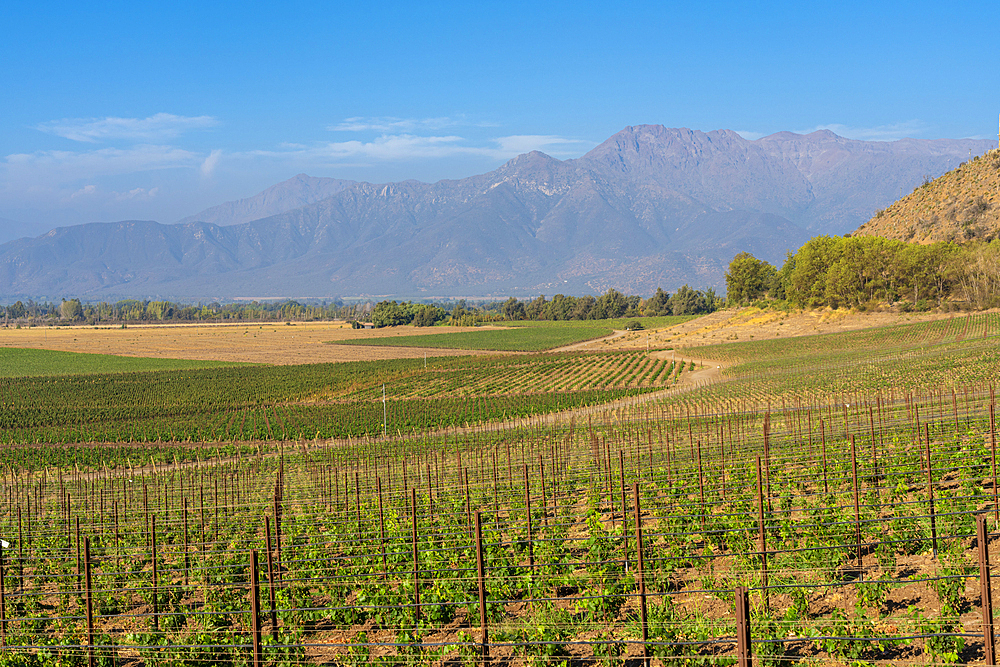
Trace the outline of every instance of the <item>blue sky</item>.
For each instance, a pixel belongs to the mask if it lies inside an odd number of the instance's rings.
[[[627,125],[652,123],[705,130],[729,128],[754,138],[782,130],[806,132],[823,127],[857,139],[996,137],[1000,83],[996,42],[999,3],[883,2],[521,3],[517,2],[345,3],[72,3],[7,1],[0,8],[0,217],[20,223],[0,222],[0,241],[64,224],[134,218],[171,222],[216,203],[250,195],[298,173],[381,182],[411,178],[428,181],[487,172],[520,153],[537,148],[559,158],[577,157]]]

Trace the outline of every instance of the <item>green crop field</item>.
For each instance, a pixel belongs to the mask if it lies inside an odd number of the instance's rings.
[[[146,358],[19,348],[0,348],[0,377],[17,377],[71,375],[129,372],[216,368],[237,365],[231,362],[206,361],[175,359]]]
[[[789,400],[811,400],[904,388],[915,389],[992,382],[1000,375],[1000,314],[987,313],[934,321],[831,334],[705,346],[691,349],[687,353],[698,358],[717,360],[733,364],[722,372],[727,382],[704,390],[705,397],[746,400],[766,400],[770,397]]]
[[[0,533],[11,545],[0,553],[0,663],[53,667],[114,664],[340,666],[732,665],[745,658],[762,665],[985,664],[984,596],[991,570],[978,567],[984,551],[996,562],[1000,514],[996,458],[996,315],[975,316],[832,335],[703,347],[686,355],[729,363],[721,379],[643,351],[478,356],[279,367],[251,366],[0,379],[0,498]]]
[[[647,329],[662,328],[676,325],[691,320],[694,316],[630,318],[585,321],[532,321],[498,322],[491,326],[504,328],[486,328],[476,331],[459,332],[443,334],[429,334],[383,338],[369,338],[346,341],[338,341],[334,344],[361,345],[497,351],[526,351],[531,352],[548,350],[611,335],[614,331],[626,328],[631,322],[638,321]]]
[[[197,369],[0,378],[0,443],[208,441],[279,440],[373,435],[387,428],[404,432],[539,414],[606,402],[626,396],[671,387],[682,373],[681,365],[634,351],[601,355],[577,353],[538,356],[458,357],[282,366],[234,366]],[[383,386],[387,404],[383,411]]]

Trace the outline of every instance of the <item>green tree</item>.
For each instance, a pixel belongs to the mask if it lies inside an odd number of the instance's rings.
[[[63,319],[71,321],[83,320],[83,308],[79,299],[72,299],[68,301],[64,299],[60,306],[60,314]]]
[[[385,301],[377,303],[372,312],[371,321],[376,328],[404,325],[410,322],[412,318],[408,316],[406,309],[395,301]]]
[[[819,236],[811,239],[797,252],[794,267],[790,274],[790,288],[787,297],[798,305],[805,307],[815,307],[826,305],[827,293],[827,275],[829,268],[835,264],[841,255],[843,239],[839,237]]]
[[[671,298],[669,294],[665,292],[662,288],[658,287],[654,295],[645,301],[643,308],[643,314],[647,316],[662,316],[671,315],[672,311],[670,303]]]
[[[419,327],[432,326],[444,318],[447,315],[443,309],[429,305],[423,305],[418,308],[412,321],[413,325]]]
[[[597,299],[597,308],[604,314],[601,319],[608,318],[616,318],[623,317],[629,308],[629,304],[627,298],[620,292],[610,287],[606,293]]]
[[[501,313],[505,319],[513,321],[514,320],[522,320],[526,318],[526,312],[524,304],[514,297],[510,297],[503,305],[501,309]]]
[[[674,315],[690,315],[707,313],[713,311],[715,307],[714,300],[714,290],[710,298],[706,298],[706,294],[685,284],[680,288],[676,292],[671,299],[672,311]]]
[[[748,303],[758,300],[767,294],[773,286],[777,277],[777,271],[774,266],[765,261],[758,259],[746,252],[741,252],[735,256],[731,262],[725,275],[727,295],[730,304],[736,305]]]

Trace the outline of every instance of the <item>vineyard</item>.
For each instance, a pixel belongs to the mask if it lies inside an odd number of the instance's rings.
[[[682,364],[636,352],[606,354],[565,353],[553,355],[419,359],[269,367],[233,366],[179,371],[77,375],[57,377],[0,378],[0,443],[208,441],[214,442],[291,440],[373,435],[389,430],[403,433],[554,412],[602,403],[674,385],[683,371]]]
[[[464,403],[493,407],[529,394],[501,392],[529,373],[541,396],[570,396],[594,376],[605,378],[591,404],[606,400],[610,386],[635,384],[627,405],[554,415],[493,415],[476,425],[363,432],[333,444],[313,437],[280,442],[275,431],[299,410],[332,410],[335,402],[308,404],[336,371],[339,391],[376,402],[371,368],[219,369],[224,382],[212,387],[194,371],[144,374],[162,383],[149,390],[180,405],[257,399],[241,411],[275,436],[264,440],[168,442],[5,446],[0,537],[9,542],[0,559],[0,663],[32,665],[406,664],[705,664],[819,662],[827,664],[994,663],[989,577],[997,558],[996,401],[993,386],[966,368],[964,358],[985,359],[993,320],[972,319],[805,340],[707,348],[694,354],[732,362],[727,382],[640,399],[640,377],[657,384],[670,362],[638,352],[440,360],[423,372],[423,360],[394,361],[390,369],[403,394],[459,411]],[[108,378],[33,379],[36,395],[57,392],[69,412],[94,409]],[[835,382],[860,368],[890,369],[871,390]],[[4,386],[4,416],[17,390],[32,391],[13,381]],[[463,397],[451,374],[464,375],[477,394]],[[275,381],[241,383],[251,370]]]
[[[29,377],[153,371],[214,368],[235,365],[231,363],[169,359],[145,358],[18,348],[0,348],[0,377]]]
[[[514,351],[544,351],[610,335],[615,330],[623,330],[637,322],[646,328],[658,328],[674,326],[692,320],[696,316],[659,316],[654,317],[593,320],[496,322],[489,328],[478,330],[447,333],[340,340],[334,344],[347,345],[439,348],[471,350]]]

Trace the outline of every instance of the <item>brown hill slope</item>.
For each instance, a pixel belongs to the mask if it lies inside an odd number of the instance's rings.
[[[940,241],[965,242],[975,240],[985,241],[1000,238],[1000,151],[992,150],[916,188],[912,193],[880,211],[855,231],[855,235],[881,237],[921,243],[930,243]]]

